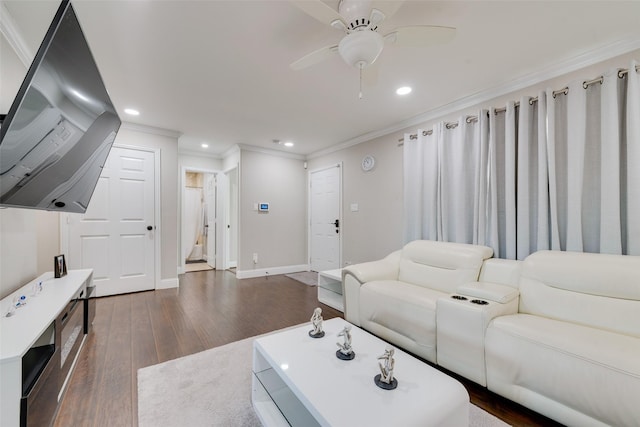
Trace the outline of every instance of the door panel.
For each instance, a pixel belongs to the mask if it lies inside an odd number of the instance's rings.
[[[340,213],[341,189],[341,169],[338,165],[327,169],[311,172],[310,177],[310,224],[311,243],[310,247],[311,269],[315,271],[322,271],[340,268],[341,260],[340,250],[341,246],[341,217]]]
[[[96,287],[96,295],[100,296],[154,289],[155,285],[154,269],[155,257],[155,222],[154,217],[155,195],[154,189],[155,163],[154,152],[113,147],[110,153],[86,213],[78,216],[69,216],[69,264],[71,268],[93,268]],[[149,225],[153,230],[146,230]]]
[[[206,212],[206,216],[205,220],[207,225],[205,228],[207,234],[206,238],[207,246],[207,256],[206,260],[208,265],[215,269],[216,267],[216,241],[217,237],[216,220],[216,214],[217,210],[216,205],[216,176],[212,174],[205,174],[205,192]]]

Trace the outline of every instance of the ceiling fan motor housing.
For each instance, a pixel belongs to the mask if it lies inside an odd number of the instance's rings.
[[[338,6],[338,12],[343,18],[346,23],[348,23],[349,30],[353,30],[358,27],[365,26],[365,27],[369,25],[369,16],[371,12],[372,4],[372,0],[341,0]]]
[[[372,31],[358,31],[348,34],[341,40],[338,46],[339,53],[345,62],[351,66],[362,69],[371,65],[378,57],[382,51],[384,46],[384,39],[379,33]]]

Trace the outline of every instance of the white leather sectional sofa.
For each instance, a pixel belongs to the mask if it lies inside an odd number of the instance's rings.
[[[584,426],[594,425],[640,426],[640,257],[549,251],[534,253],[521,262],[493,259],[491,249],[481,246],[425,241],[415,241],[382,260],[350,266],[343,270],[343,279],[346,319],[413,353],[470,379],[503,396],[567,425]]]
[[[353,265],[343,270],[343,293],[345,300],[345,319],[431,362],[436,362],[436,304],[438,299],[456,292],[457,287],[471,281],[477,280],[484,260],[492,257],[493,251],[490,247],[451,243],[424,241],[414,241],[380,261]]]

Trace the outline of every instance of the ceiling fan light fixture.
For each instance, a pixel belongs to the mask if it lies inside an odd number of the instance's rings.
[[[365,68],[371,65],[379,56],[384,46],[384,40],[382,36],[376,32],[372,31],[356,31],[345,36],[339,43],[338,50],[342,58],[348,65],[359,68]]]

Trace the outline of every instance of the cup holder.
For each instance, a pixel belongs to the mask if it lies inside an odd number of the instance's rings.
[[[477,299],[474,299],[469,302],[480,305],[486,305],[490,304],[486,301]]]
[[[467,298],[463,296],[459,295],[452,295],[451,298],[458,300],[464,301],[468,299]]]

